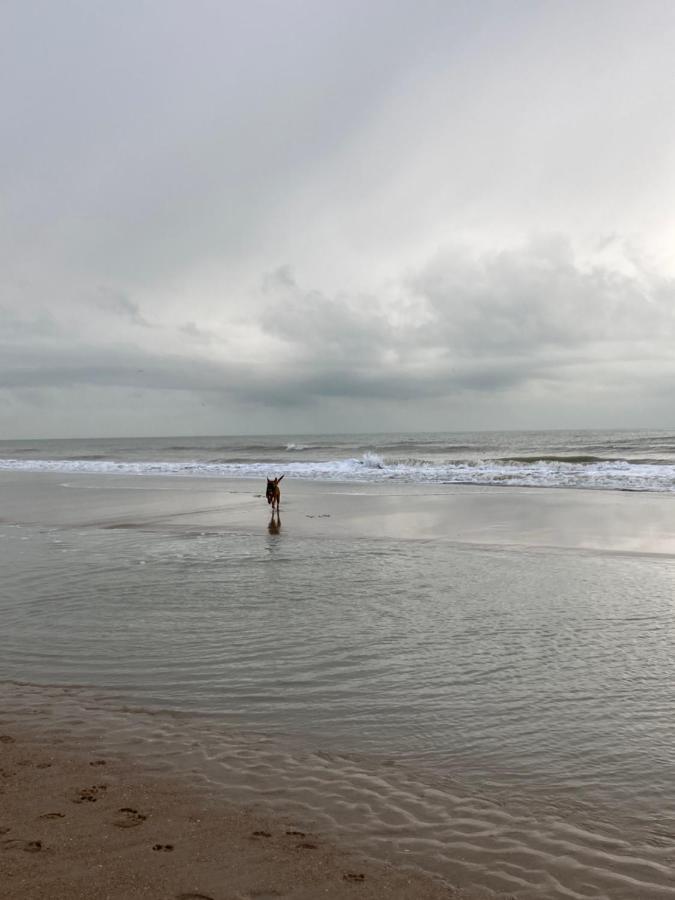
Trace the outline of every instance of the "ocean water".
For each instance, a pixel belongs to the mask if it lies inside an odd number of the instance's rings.
[[[469,438],[421,437],[315,438],[311,452],[296,438],[62,442],[2,446],[7,460],[21,460],[24,470],[4,473],[5,506],[0,516],[0,696],[4,715],[28,716],[45,733],[137,753],[159,769],[183,773],[230,799],[272,807],[361,847],[366,853],[430,872],[478,897],[545,900],[571,897],[635,900],[675,896],[675,557],[667,552],[639,553],[481,540],[407,539],[340,528],[340,511],[357,502],[395,517],[415,499],[420,517],[439,490],[451,497],[460,489],[439,482],[438,491],[395,472],[404,451],[426,459],[447,470],[452,452],[468,455]],[[378,489],[333,479],[303,496],[299,479],[285,481],[281,529],[271,527],[267,505],[242,481],[231,506],[213,507],[224,522],[234,508],[246,510],[227,531],[200,517],[218,475],[277,473],[310,452],[309,465],[339,465],[375,454],[384,467],[362,464]],[[581,435],[562,439],[559,434],[532,436],[481,436],[476,459],[576,455],[575,467],[591,447],[608,458],[610,444],[626,465],[667,467],[669,435]],[[673,497],[621,494],[622,505],[609,504],[606,492],[580,494],[579,529],[594,508],[597,521],[619,510],[637,532],[646,528],[645,507],[668,517]],[[545,507],[555,491],[499,491],[499,527],[508,530],[509,497]],[[468,518],[473,496],[482,503],[486,488],[470,488],[458,506]],[[235,470],[206,469],[207,479],[159,479],[159,474],[205,475],[204,466],[242,466]],[[30,517],[11,514],[24,493]],[[300,524],[330,522],[325,534]],[[575,500],[571,491],[566,516],[574,522]]]
[[[564,487],[671,492],[675,490],[675,431],[533,431],[412,434],[290,435],[227,437],[8,441],[0,442],[0,470],[139,474],[163,474],[223,477],[262,477],[272,472],[306,479],[336,481],[477,484],[536,487]]]

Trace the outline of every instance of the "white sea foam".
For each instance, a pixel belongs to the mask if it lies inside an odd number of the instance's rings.
[[[0,470],[32,472],[83,473],[102,475],[116,474],[146,476],[156,475],[243,478],[258,478],[267,476],[271,470],[280,475],[311,480],[361,482],[443,483],[535,487],[562,487],[667,492],[675,492],[675,464],[632,463],[622,460],[600,460],[587,463],[544,460],[527,462],[502,460],[430,461],[422,459],[389,460],[373,452],[366,452],[362,456],[333,460],[228,462],[176,461],[145,461],[125,462],[95,459],[0,459]]]
[[[383,470],[386,468],[384,460],[382,457],[373,452],[365,452],[361,458],[360,462],[362,466]]]

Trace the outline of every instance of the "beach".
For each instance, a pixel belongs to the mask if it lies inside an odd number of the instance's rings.
[[[419,873],[404,873],[337,848],[322,835],[302,832],[296,822],[212,801],[207,792],[189,788],[175,779],[152,777],[127,758],[108,759],[96,753],[96,746],[74,750],[63,743],[43,743],[25,731],[0,735],[0,898],[71,900],[157,898],[184,900],[220,900],[252,898],[376,898],[383,897],[437,900],[460,896]]]
[[[675,255],[675,120],[669,116],[675,37],[675,0],[470,0],[313,2],[6,0],[1,3],[3,129],[0,156],[0,900],[658,900],[675,900]]]
[[[3,883],[6,897],[251,897],[255,896],[551,898],[592,896],[632,900],[673,896],[675,851],[670,633],[675,537],[672,494],[437,485],[325,483],[284,479],[279,522],[271,519],[260,480],[2,471],[3,652],[0,693],[3,781]],[[148,817],[135,827],[121,828],[114,819],[124,807]],[[96,795],[75,803],[82,789]]]
[[[323,483],[301,479],[284,483],[281,528],[288,514],[293,536],[358,539],[429,540],[486,546],[531,546],[614,552],[675,554],[675,494],[656,494],[625,491],[599,491],[460,485]],[[265,521],[264,480],[156,476],[151,479],[136,476],[0,471],[4,523],[52,527],[155,530],[166,529],[192,534],[201,531],[263,534],[269,530],[271,515]]]

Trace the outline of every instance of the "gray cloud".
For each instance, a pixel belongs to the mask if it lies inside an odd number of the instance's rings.
[[[521,3],[390,2],[317,4],[299,0],[242,4],[204,0],[189,8],[178,0],[109,5],[9,1],[0,8],[0,90],[4,128],[0,154],[0,426],[5,434],[148,431],[348,430],[352,428],[660,424],[669,414],[673,328],[672,208],[675,192],[672,60],[675,49],[675,10],[669,2]]]
[[[131,322],[131,323],[145,327],[151,327],[151,324],[142,314],[138,304],[133,301],[122,292],[106,287],[101,287],[99,290],[96,305],[102,310],[119,316]]]
[[[11,341],[33,340],[56,336],[59,332],[59,328],[53,316],[44,310],[34,312],[30,310],[26,316],[6,306],[0,309],[0,335]]]
[[[601,386],[612,392],[642,385],[644,391],[659,393],[659,385],[673,378],[672,343],[675,333],[675,284],[633,255],[631,272],[620,273],[598,260],[576,262],[570,243],[558,236],[505,251],[481,254],[449,248],[388,285],[384,296],[327,294],[299,286],[289,267],[278,268],[262,280],[267,306],[259,321],[259,352],[255,359],[231,359],[188,351],[163,351],[132,342],[70,338],[66,343],[49,318],[29,320],[22,329],[8,319],[9,333],[1,352],[0,379],[6,391],[142,389],[147,403],[159,395],[180,392],[186,404],[202,402],[249,412],[255,409],[276,411],[280,422],[288,409],[313,416],[326,402],[363,411],[379,404],[453,405],[506,396],[510,403],[526,401],[530,394],[543,391],[552,400],[572,394],[579,402]],[[138,308],[117,299],[105,308],[138,325]],[[202,345],[202,332],[191,322],[177,330]]]
[[[669,375],[675,326],[675,281],[632,260],[632,273],[621,273],[597,260],[579,263],[569,242],[559,236],[498,253],[475,254],[453,248],[441,253],[400,280],[393,299],[381,302],[369,297],[328,297],[316,291],[301,291],[285,269],[278,283],[278,300],[264,314],[265,328],[292,345],[295,358],[317,373],[320,393],[370,396],[445,396],[457,391],[499,391],[526,382],[571,380],[570,366],[586,366],[600,377],[611,364],[664,363]],[[265,288],[269,291],[274,279],[268,277]]]
[[[410,291],[429,306],[431,320],[425,331],[427,341],[434,342],[442,338],[448,348],[484,356],[495,352],[531,355],[551,349],[577,351],[582,347],[625,342],[634,346],[641,340],[649,341],[653,351],[673,338],[675,323],[675,281],[642,265],[629,274],[621,273],[597,260],[582,265],[576,261],[569,241],[556,237],[517,249],[468,258],[454,252],[439,255],[409,279]]]

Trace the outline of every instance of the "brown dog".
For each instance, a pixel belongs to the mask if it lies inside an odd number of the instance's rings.
[[[268,504],[272,504],[272,510],[274,513],[275,507],[278,514],[280,503],[280,493],[279,482],[283,479],[284,475],[274,479],[267,479],[266,497]]]

